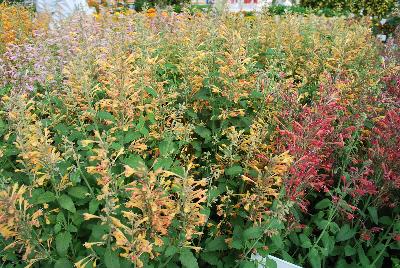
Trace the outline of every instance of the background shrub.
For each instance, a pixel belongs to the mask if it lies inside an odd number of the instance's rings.
[[[353,1],[345,0],[322,0],[324,1],[316,0],[302,0],[300,5],[316,8],[327,8],[343,10],[349,10],[356,14],[360,14],[373,16],[382,17],[389,13],[394,6],[395,6],[396,0],[363,0],[359,1],[357,0]]]

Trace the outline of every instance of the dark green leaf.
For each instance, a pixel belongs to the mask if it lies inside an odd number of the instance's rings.
[[[349,225],[347,224],[346,224],[342,226],[338,233],[336,237],[336,241],[341,242],[341,241],[345,241],[353,237],[354,237],[355,233],[356,233],[355,230],[351,229]]]
[[[207,251],[211,251],[226,250],[227,248],[226,242],[225,241],[225,237],[221,236],[220,236],[211,241],[207,243],[206,248]]]
[[[91,201],[89,203],[89,212],[90,214],[94,214],[97,210],[99,206],[100,202],[96,199],[91,199]]]
[[[235,165],[225,170],[225,174],[230,176],[234,176],[238,175],[242,173],[242,167],[239,165]]]
[[[313,245],[312,244],[310,240],[306,235],[302,233],[302,234],[299,235],[300,242],[300,246],[304,248],[309,248]]]
[[[364,250],[360,244],[357,249],[358,256],[362,265],[362,267],[368,267],[370,266],[370,262],[368,258],[365,254]]]
[[[58,201],[61,207],[73,213],[76,213],[76,209],[74,204],[71,198],[68,196],[64,194],[59,197]]]
[[[68,232],[61,232],[56,235],[55,241],[56,245],[56,249],[58,253],[60,256],[64,256],[67,254],[69,246],[72,240],[72,237],[70,233]]]
[[[319,254],[317,249],[313,248],[314,249],[311,249],[308,255],[308,259],[310,263],[313,268],[320,268],[321,266],[321,259],[320,254]]]
[[[199,267],[197,261],[197,260],[193,254],[189,249],[184,249],[180,254],[179,259],[183,267],[190,268],[197,268]]]
[[[369,207],[367,208],[371,219],[374,222],[372,223],[378,224],[378,218],[377,209],[374,207]]]
[[[344,248],[345,256],[351,256],[355,254],[356,253],[356,249],[355,249],[351,246],[350,245],[346,245]]]
[[[260,227],[251,227],[247,229],[243,232],[243,237],[245,240],[254,239],[258,238],[263,235],[263,229]]]
[[[211,139],[211,134],[212,134],[210,130],[203,126],[197,126],[194,131],[201,137],[204,138],[206,142],[210,141]]]
[[[88,188],[84,186],[75,186],[77,187],[72,187],[68,189],[68,193],[69,195],[78,199],[83,199],[87,196],[88,192]]]
[[[315,206],[315,208],[319,210],[327,208],[331,205],[331,201],[328,199],[326,198],[318,202]]]
[[[107,247],[107,248],[104,255],[104,262],[106,267],[109,268],[120,268],[120,261],[117,253],[113,251],[112,250],[110,247]]]
[[[49,203],[55,200],[56,198],[54,194],[54,193],[47,191],[48,192],[43,192],[45,193],[39,195],[36,200],[35,204],[38,204]]]
[[[168,246],[165,252],[165,256],[168,257],[172,256],[178,252],[178,248],[174,246]]]
[[[65,258],[62,258],[60,259],[55,262],[54,268],[73,268],[73,265],[69,260]]]

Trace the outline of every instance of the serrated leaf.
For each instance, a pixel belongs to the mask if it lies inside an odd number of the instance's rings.
[[[263,235],[263,229],[260,227],[251,227],[247,229],[243,232],[243,237],[245,240],[254,239],[258,238]]]
[[[178,248],[174,246],[168,246],[166,250],[165,251],[164,255],[167,257],[168,257],[172,256],[178,252]]]
[[[120,268],[120,261],[117,253],[113,251],[112,250],[110,247],[107,247],[107,248],[104,255],[104,262],[106,267],[109,268]]]
[[[84,186],[75,186],[77,187],[72,187],[68,189],[68,193],[69,195],[78,199],[83,199],[87,196],[88,192],[88,188]]]
[[[340,242],[345,241],[353,237],[354,237],[355,233],[356,233],[354,229],[353,231],[348,224],[344,224],[346,225],[343,225],[337,234],[336,239],[336,241]]]
[[[72,240],[72,237],[70,233],[68,232],[62,232],[57,234],[55,240],[57,253],[61,256],[65,256],[67,254],[69,246]]]
[[[202,252],[201,255],[201,259],[210,264],[214,266],[212,267],[223,267],[220,265],[222,265],[219,254],[218,252]]]
[[[239,165],[233,165],[233,166],[227,169],[225,169],[225,174],[230,176],[234,176],[238,175],[242,173],[242,167]]]
[[[327,208],[331,205],[331,201],[328,199],[326,198],[318,202],[315,206],[315,208],[319,210]]]
[[[283,241],[280,235],[275,235],[271,237],[271,239],[273,243],[277,248],[282,249],[284,246]]]
[[[179,256],[179,259],[183,267],[190,268],[199,268],[197,260],[191,251],[187,249],[186,249],[182,251]]]
[[[72,199],[67,195],[64,194],[59,197],[58,202],[62,208],[63,208],[73,213],[76,213],[76,209]]]
[[[207,251],[211,251],[226,250],[228,248],[226,243],[225,241],[225,237],[221,236],[211,240],[211,241],[207,243],[206,248]]]

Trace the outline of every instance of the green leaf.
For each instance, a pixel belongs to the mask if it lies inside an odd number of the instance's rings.
[[[94,214],[97,210],[99,206],[100,202],[96,199],[91,199],[91,201],[89,203],[89,212],[90,214]]]
[[[392,223],[392,219],[390,217],[386,216],[383,216],[379,218],[379,223],[381,223],[385,225],[391,225]]]
[[[225,174],[231,176],[233,176],[238,175],[242,173],[242,167],[239,165],[233,165],[233,166],[227,169],[225,169]]]
[[[240,262],[240,266],[238,267],[243,268],[257,268],[257,264],[254,261],[244,260]],[[266,266],[266,267],[270,268],[267,266]]]
[[[164,254],[165,254],[166,257],[169,257],[174,255],[178,252],[178,248],[175,246],[168,246]]]
[[[275,260],[272,259],[267,257],[265,263],[265,267],[268,268],[277,268],[277,264]]]
[[[73,265],[69,260],[65,258],[62,258],[60,259],[55,262],[54,268],[73,268]]]
[[[200,137],[204,138],[206,142],[210,141],[211,140],[211,136],[212,132],[207,128],[203,126],[197,126],[194,130]]]
[[[207,251],[211,251],[226,250],[228,248],[226,243],[225,241],[225,237],[221,236],[211,240],[211,241],[207,243],[206,248]]]
[[[166,157],[171,154],[175,151],[175,144],[170,140],[163,140],[159,145],[160,155]]]
[[[372,220],[375,224],[378,224],[378,218],[377,209],[374,207],[369,207],[367,208],[370,216]]]
[[[190,268],[199,268],[197,260],[191,251],[187,249],[184,249],[180,254],[179,259],[183,267]]]
[[[140,156],[136,155],[131,155],[130,157],[124,160],[124,163],[131,167],[132,168],[137,171],[146,171],[147,169],[147,167],[144,161]]]
[[[302,233],[302,234],[299,235],[300,242],[300,246],[304,248],[309,248],[313,245],[312,244],[310,240],[306,235]]]
[[[72,187],[68,189],[68,193],[69,195],[78,199],[83,199],[87,196],[88,192],[88,188],[84,186],[75,186],[77,187]]]
[[[344,248],[345,256],[348,256],[346,257],[354,255],[356,253],[356,249],[355,249],[349,245],[346,245]]]
[[[275,235],[271,237],[271,239],[273,243],[277,248],[282,249],[284,246],[284,244],[281,236],[279,235]]]
[[[56,198],[54,194],[54,193],[47,191],[43,193],[38,196],[36,201],[35,204],[40,204],[53,202]]]
[[[308,259],[310,263],[313,268],[320,268],[321,266],[321,258],[319,254],[317,249],[313,248],[309,253],[308,255]]]
[[[72,237],[70,233],[68,232],[62,232],[58,234],[57,233],[55,240],[56,245],[56,249],[57,251],[60,256],[64,256],[67,254],[69,246],[72,240]]]
[[[327,208],[331,205],[331,201],[328,199],[326,198],[318,202],[315,206],[315,208],[319,210]]]
[[[110,247],[107,247],[107,248],[104,255],[104,262],[106,267],[109,268],[120,268],[120,263],[119,258],[117,253],[113,251],[112,250]]]
[[[153,166],[153,170],[157,170],[161,168],[165,170],[168,170],[171,166],[173,164],[173,160],[171,158],[167,157],[168,158],[158,158],[154,164]]]
[[[338,233],[336,237],[336,241],[340,242],[345,241],[351,238],[355,235],[356,232],[350,228],[349,224],[346,224],[342,226]]]
[[[115,118],[114,117],[111,113],[104,111],[99,111],[97,114],[97,118],[102,120],[106,120],[115,122]]]
[[[64,194],[59,197],[58,201],[61,207],[73,213],[76,213],[76,209],[72,200],[68,195],[67,195]]]
[[[360,244],[357,249],[358,256],[362,265],[362,267],[368,267],[370,266],[370,262],[368,258],[365,254],[364,250]]]
[[[158,93],[153,89],[149,87],[145,87],[146,92],[152,96],[155,97],[159,96],[158,95]]]
[[[221,259],[220,261],[220,256],[218,252],[207,252],[205,251],[201,253],[201,259],[210,264],[214,267],[223,267],[222,264]]]
[[[254,239],[258,238],[263,235],[263,229],[260,227],[251,227],[247,229],[243,232],[243,237],[245,240]]]

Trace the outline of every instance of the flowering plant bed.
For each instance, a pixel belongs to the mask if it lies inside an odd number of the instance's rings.
[[[387,48],[382,59],[383,51],[364,22],[344,19],[289,15],[278,20],[266,14],[244,17],[239,14],[221,15],[159,12],[155,8],[152,12],[90,17],[77,16],[66,21],[61,31],[44,29],[35,31],[22,42],[4,41],[4,52],[0,57],[0,137],[0,254],[4,267],[152,267],[257,267],[252,254],[266,256],[270,254],[305,267],[388,267],[399,263],[400,113],[399,67],[396,48]]]

